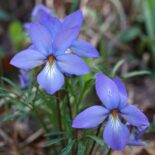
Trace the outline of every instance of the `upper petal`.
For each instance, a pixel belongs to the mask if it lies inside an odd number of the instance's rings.
[[[40,86],[46,90],[49,94],[52,94],[59,90],[60,90],[64,83],[64,77],[63,75],[59,70],[56,65],[56,63],[55,63],[52,65],[47,62],[46,66],[43,69],[39,74],[37,78],[37,80]]]
[[[39,52],[43,53],[46,56],[50,53],[52,52],[52,38],[50,34],[46,28],[42,25],[38,23],[33,23],[29,26],[31,27],[28,29],[30,37],[32,41],[32,42]]]
[[[127,93],[125,86],[120,78],[116,77],[115,76],[114,81],[118,88],[120,95],[120,103],[119,107],[121,108],[125,106],[126,105],[127,105],[128,98]]]
[[[77,37],[79,33],[79,29],[80,31],[79,27],[75,27],[73,28],[61,31],[57,34],[54,40],[53,44],[53,48],[55,52],[55,55],[59,55],[64,54],[67,49],[69,48],[72,43]]]
[[[122,109],[121,110],[122,115],[126,120],[126,121],[132,125],[137,126],[149,126],[149,122],[146,116],[135,106],[131,105],[128,105]]]
[[[76,40],[72,43],[71,48],[71,49],[73,52],[74,53],[82,57],[93,58],[95,58],[99,56],[99,52],[97,51],[95,47],[93,47],[90,43],[83,40]]]
[[[62,24],[62,29],[64,30],[65,29],[69,29],[76,26],[81,27],[83,20],[83,15],[81,10],[78,10],[73,13],[65,17]]]
[[[32,21],[38,21],[40,17],[42,14],[42,13],[46,13],[50,15],[51,14],[51,10],[49,8],[42,4],[36,4],[32,12]]]
[[[98,96],[105,106],[109,109],[111,109],[118,108],[120,99],[119,94],[118,88],[117,87],[113,80],[112,80],[108,77],[105,75],[101,73],[97,73],[99,74],[96,74],[96,82],[95,87],[96,85],[96,91]]]
[[[103,136],[104,138],[105,143],[109,145],[112,149],[117,150],[123,150],[125,147],[129,139],[129,131],[127,127],[123,124],[121,122],[119,119],[120,118],[113,118],[111,115],[109,119],[109,120],[105,127]]]
[[[44,11],[41,15],[40,19],[40,23],[46,27],[50,33],[52,37],[52,39],[54,39],[57,33],[60,31],[62,23],[61,22],[58,18],[54,17],[49,14],[45,12]]]
[[[18,53],[11,59],[10,64],[11,64],[19,68],[24,69],[31,69],[44,63],[44,62],[46,58],[44,55],[32,49],[28,49],[24,50]]]
[[[72,127],[77,128],[93,128],[97,127],[100,123],[102,123],[107,116],[107,115],[109,111],[103,107],[101,106],[95,105],[97,106],[93,106],[89,108],[88,108],[82,112],[77,115],[73,121],[72,126]]]
[[[65,72],[66,73],[78,75],[88,74],[90,72],[89,70],[89,66],[84,62],[86,61],[84,61],[77,56],[73,54],[63,54],[65,55],[58,56],[57,59],[58,66],[60,67],[61,71]]]

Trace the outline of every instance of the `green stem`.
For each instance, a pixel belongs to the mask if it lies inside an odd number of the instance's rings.
[[[39,112],[38,114],[37,108],[35,104],[35,100],[39,89],[39,85],[37,85],[36,89],[35,96],[32,101],[31,106],[32,104],[32,109],[36,117],[36,118],[41,126],[44,130],[46,132],[48,132],[48,129],[42,118],[41,119]]]
[[[112,150],[111,147],[107,153],[107,155],[111,155]]]
[[[72,116],[72,110],[69,96],[68,89],[68,78],[66,77],[65,85],[66,91],[67,100],[67,104],[69,112],[69,114],[72,121],[73,114]]]
[[[84,97],[86,90],[86,82],[83,87],[79,97],[76,104],[76,113],[78,113],[79,107],[79,106],[81,103]]]
[[[70,118],[72,121],[72,111],[70,101],[68,91],[67,93],[67,104],[69,112]]]
[[[2,60],[0,60],[0,65],[1,66],[0,69],[0,77],[3,77],[3,65]],[[2,79],[1,81],[1,86],[5,85],[4,84],[4,81]],[[3,58],[0,58],[1,59]]]
[[[32,104],[34,115],[35,113],[36,118],[41,126],[44,130],[46,132],[48,132],[47,126],[46,125],[40,116],[35,105],[36,104]]]
[[[61,132],[62,130],[62,124],[61,115],[61,111],[59,99],[59,93],[57,93],[56,96],[56,104],[57,110],[58,118],[59,128]]]
[[[59,129],[61,132],[63,130],[62,123],[62,118],[61,115],[62,117],[61,113],[60,100],[59,96],[60,98],[59,93],[57,93],[56,96],[56,103],[57,113],[58,117]],[[65,142],[63,141],[62,140],[61,144],[64,149],[65,146]],[[60,136],[61,138],[61,135]]]
[[[93,155],[94,150],[96,143],[95,141],[94,141],[90,150],[90,153],[88,154]],[[101,127],[103,126],[101,125],[100,125],[97,130],[96,135],[97,137],[99,135]]]

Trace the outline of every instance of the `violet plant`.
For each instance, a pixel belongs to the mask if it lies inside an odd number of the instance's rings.
[[[127,126],[121,122],[122,116],[126,121],[126,122],[136,127],[145,126],[149,127],[149,123],[147,118],[138,108],[133,105],[128,104],[128,99],[125,87],[120,79],[116,77],[114,81],[109,78],[103,74],[99,72],[96,76],[96,84],[95,82],[96,90],[98,96],[102,102],[103,102],[104,106],[98,106],[100,105],[93,106],[87,109],[82,112],[75,118],[73,122],[72,127],[77,128],[95,128],[100,124],[104,122],[107,117],[108,117],[108,121],[105,126],[103,136],[105,143],[109,145],[112,149],[119,150],[123,150],[128,143],[130,135],[130,134],[129,130]]]
[[[70,154],[75,155],[94,154],[95,147],[98,143],[103,148],[101,154],[105,153],[110,154],[111,150],[123,150],[128,146],[144,146],[145,144],[140,138],[149,126],[149,122],[146,116],[135,106],[128,103],[128,98],[126,89],[122,81],[117,77],[113,80],[104,74],[101,69],[99,74],[97,70],[92,71],[89,66],[92,61],[87,58],[99,58],[99,51],[92,45],[88,42],[78,38],[83,21],[83,15],[81,10],[76,11],[63,19],[59,19],[51,14],[50,10],[43,5],[38,5],[33,12],[32,17],[32,22],[27,24],[26,29],[32,43],[28,48],[18,53],[11,59],[10,64],[20,69],[21,73],[19,77],[21,82],[21,86],[28,89],[21,89],[9,80],[3,79],[4,81],[9,83],[16,91],[13,91],[14,96],[10,95],[10,93],[6,92],[8,98],[13,102],[21,104],[15,107],[22,113],[18,113],[20,118],[26,117],[28,115],[33,115],[38,121],[48,139],[45,148],[49,147],[48,152],[50,154],[60,154],[65,155]],[[93,89],[95,83],[96,92],[103,105],[94,105],[91,107],[87,108],[86,97],[91,98],[90,93]],[[34,72],[32,79],[29,78],[24,70],[30,70],[35,68],[38,67]],[[13,115],[12,118],[16,119],[18,116]],[[53,144],[56,149],[51,149]],[[92,145],[91,139],[94,141]],[[96,134],[93,133],[97,130]],[[103,133],[103,136],[99,135]]]

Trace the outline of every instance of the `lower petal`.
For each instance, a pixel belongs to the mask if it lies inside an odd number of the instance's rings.
[[[72,127],[77,128],[93,128],[97,127],[100,123],[102,123],[107,116],[107,115],[109,111],[103,107],[101,106],[95,105],[97,106],[93,106],[89,108],[88,108],[76,116],[76,117],[73,121]]]
[[[55,63],[52,65],[51,66],[48,62],[45,67],[43,69],[39,74],[37,78],[37,80],[41,87],[46,90],[49,94],[52,94],[59,90],[60,90],[64,83],[64,77],[63,75],[59,70],[56,65],[56,63]]]
[[[58,63],[58,65],[63,72],[70,74],[79,75],[88,74],[90,72],[89,69],[88,65],[81,59],[77,56],[73,54],[65,54],[57,57]]]
[[[139,139],[137,139],[135,134],[131,134],[128,142],[127,145],[132,146],[144,146],[145,144],[145,142]]]
[[[144,141],[140,140],[130,140],[127,145],[130,146],[145,146],[146,143]]]
[[[122,116],[123,116],[126,121],[132,125],[137,126],[149,126],[149,122],[147,118],[142,112],[143,111],[141,111],[135,106],[131,105],[127,105],[125,108],[121,109]]]
[[[104,134],[103,135],[105,143],[109,145],[112,149],[117,150],[123,150],[127,144],[127,143],[129,139],[129,131],[127,127],[128,126],[126,126],[120,122],[119,118],[113,118],[111,115],[109,119],[109,120],[104,130]]]

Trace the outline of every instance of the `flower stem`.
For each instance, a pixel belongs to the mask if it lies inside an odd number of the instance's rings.
[[[71,121],[73,116],[72,114],[72,110],[69,96],[68,89],[68,78],[66,77],[65,85],[66,91],[67,100],[67,104],[69,112],[70,117]]]
[[[68,100],[67,98],[68,101],[67,101],[69,112],[71,120],[72,120],[72,111],[70,102],[69,97],[69,95],[67,95]],[[68,94],[68,93],[67,92],[67,94]]]
[[[39,113],[38,112],[37,108],[35,104],[35,100],[38,93],[39,87],[39,86],[38,84],[36,88],[35,97],[33,99],[31,104],[33,112],[34,112],[35,116],[38,121],[40,125],[44,130],[46,132],[48,132],[48,129],[42,118],[41,118]]]
[[[40,116],[36,108],[35,104],[32,105],[34,113],[36,117],[36,118],[41,126],[44,130],[46,132],[48,132],[48,130],[44,122]]]
[[[63,130],[62,125],[62,119],[61,115],[62,117],[61,113],[60,102],[60,96],[58,91],[56,94],[56,103],[57,113],[58,117],[57,115],[58,119],[58,124],[59,122],[58,126],[59,124],[59,130],[62,131]],[[64,149],[65,145],[65,142],[62,141],[61,144],[61,145]],[[61,138],[61,135],[60,136]]]
[[[88,154],[93,155],[94,150],[96,143],[95,141],[94,141],[90,150],[90,153]],[[99,135],[101,127],[103,126],[101,125],[100,125],[97,130],[96,135],[97,137]]]
[[[57,93],[56,96],[56,102],[57,100],[56,104],[57,110],[58,118],[59,128],[61,132],[62,130],[62,126],[61,115],[61,111],[59,99],[59,93]]]
[[[0,61],[0,65],[1,67],[0,67],[0,77],[3,77],[3,63],[2,63],[2,60]],[[3,86],[4,85],[4,81],[3,80],[0,80],[1,81],[1,85]],[[1,59],[1,58],[0,58]]]
[[[111,147],[107,153],[107,155],[111,155],[112,150]]]

